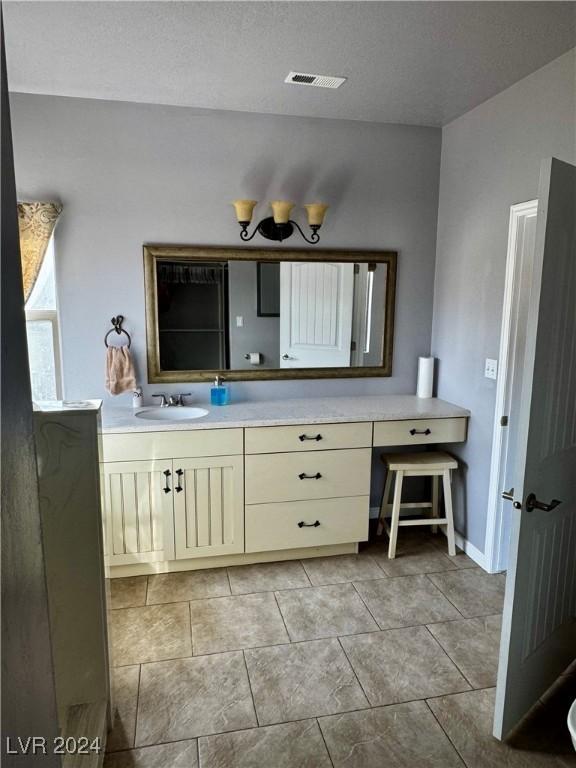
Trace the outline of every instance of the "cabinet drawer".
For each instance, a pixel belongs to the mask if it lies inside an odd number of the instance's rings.
[[[270,502],[304,500],[369,494],[370,482],[371,448],[331,451],[252,455],[245,458],[246,504],[258,504]]]
[[[313,451],[332,449],[338,449],[370,447],[372,443],[372,422],[362,423],[328,424],[251,428],[245,429],[245,449],[247,454]]]
[[[412,445],[447,442],[463,442],[466,438],[467,418],[441,418],[439,419],[419,419],[396,421],[374,422],[374,446]]]
[[[369,508],[369,496],[266,504],[246,507],[245,522],[246,552],[251,552],[331,545],[366,540],[368,536]]]
[[[114,434],[103,434],[102,439],[103,462],[177,458],[189,458],[213,456],[238,455],[243,453],[243,438],[242,429],[219,429],[215,430],[197,430]]]

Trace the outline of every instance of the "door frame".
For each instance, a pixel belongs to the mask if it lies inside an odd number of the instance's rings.
[[[516,267],[520,251],[519,242],[525,220],[537,213],[538,201],[534,199],[529,201],[512,205],[510,209],[507,252],[502,319],[499,352],[499,365],[496,390],[489,489],[485,546],[485,566],[489,573],[495,573],[506,569],[507,553],[504,549],[503,542],[504,521],[502,499],[502,481],[506,468],[507,457],[508,429],[501,424],[501,419],[505,412],[508,395],[512,382],[510,374],[514,369],[514,358],[516,350],[516,334],[517,320],[520,306],[516,289],[517,272]]]

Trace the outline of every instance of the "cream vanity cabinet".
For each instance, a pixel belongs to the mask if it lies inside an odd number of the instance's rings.
[[[366,423],[250,428],[245,429],[245,528],[247,553],[342,544],[365,540],[368,536],[372,424]]]
[[[103,461],[101,468],[104,505],[105,551],[109,566],[117,566],[231,554],[244,552],[244,491],[243,436],[241,429],[209,430],[114,434],[105,434],[102,438]]]

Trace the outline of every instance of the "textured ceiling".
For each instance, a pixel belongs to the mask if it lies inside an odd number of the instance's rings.
[[[10,89],[15,91],[267,113],[439,126],[462,114],[576,45],[576,2],[90,2],[3,2]],[[282,82],[290,70],[347,76],[347,82],[338,90],[298,87]]]

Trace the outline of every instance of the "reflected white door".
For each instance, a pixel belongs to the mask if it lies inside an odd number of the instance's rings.
[[[345,367],[350,365],[353,304],[354,265],[349,263],[299,262],[282,262],[280,276],[280,364],[282,368]]]
[[[527,323],[523,381],[520,401],[513,515],[497,688],[494,735],[504,739],[576,655],[576,222],[576,167],[553,159],[542,162],[533,273]]]

